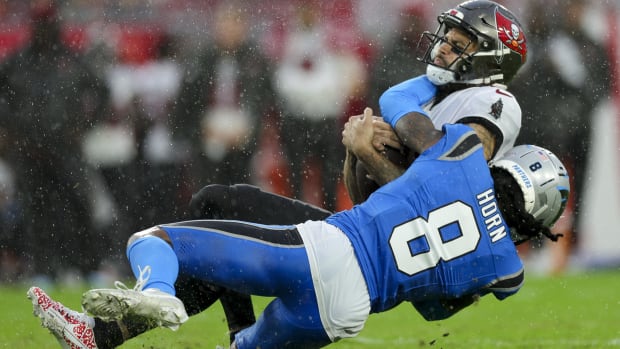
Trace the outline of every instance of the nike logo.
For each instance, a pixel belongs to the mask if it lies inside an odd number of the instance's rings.
[[[498,89],[496,89],[496,93],[502,95],[510,97],[514,97],[512,95],[502,90]]]

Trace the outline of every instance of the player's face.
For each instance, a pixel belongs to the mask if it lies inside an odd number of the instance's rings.
[[[448,30],[437,48],[436,54],[433,60],[434,64],[441,67],[446,68],[450,67],[463,53],[468,54],[475,52],[476,48],[476,44],[471,40],[469,36],[460,30],[455,28],[453,28]]]

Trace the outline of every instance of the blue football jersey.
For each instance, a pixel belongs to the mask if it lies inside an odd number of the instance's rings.
[[[452,314],[430,315],[424,313],[437,312],[437,301],[493,293],[500,300],[518,291],[523,282],[523,266],[510,236],[509,229],[500,213],[494,193],[493,181],[479,139],[470,127],[457,124],[443,126],[445,134],[438,142],[420,155],[402,176],[378,189],[363,203],[328,217],[327,222],[340,228],[351,240],[367,284],[373,312],[385,311],[405,301],[411,301],[427,319],[448,317]]]

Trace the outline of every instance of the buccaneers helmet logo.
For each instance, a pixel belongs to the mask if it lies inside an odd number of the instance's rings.
[[[511,20],[504,16],[498,11],[496,11],[496,20],[498,33],[498,37],[502,42],[505,45],[513,51],[519,54],[522,58],[522,62],[525,62],[527,50],[525,36],[523,32],[516,23],[512,22]]]

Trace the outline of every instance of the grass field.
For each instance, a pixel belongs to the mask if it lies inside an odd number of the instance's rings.
[[[410,305],[404,304],[390,312],[371,316],[364,330],[358,337],[342,341],[330,347],[335,349],[358,348],[560,348],[620,348],[620,270],[575,274],[558,277],[529,277],[524,287],[517,295],[500,302],[488,295],[478,303],[447,320],[435,322],[425,322]],[[0,348],[60,348],[55,340],[32,315],[31,306],[25,295],[28,286],[0,286]],[[226,328],[220,306],[216,305],[204,313],[192,318],[176,332],[161,328],[127,342],[122,348],[145,349],[176,348],[182,349],[205,348],[213,349],[218,344],[227,344]],[[78,307],[82,289],[58,289],[50,290],[50,295],[72,307]],[[268,299],[256,299],[257,310],[265,306]]]

